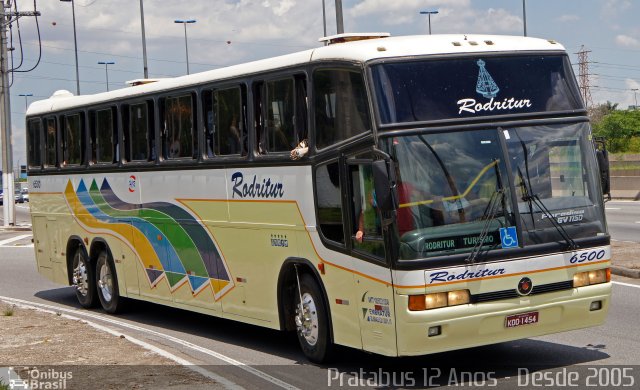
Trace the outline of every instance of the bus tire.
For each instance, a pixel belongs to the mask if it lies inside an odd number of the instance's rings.
[[[97,294],[102,307],[107,313],[114,314],[121,310],[122,306],[122,300],[119,295],[119,291],[116,271],[112,257],[104,248],[99,253],[97,257],[95,273]]]
[[[85,308],[94,308],[97,304],[96,284],[94,275],[95,269],[89,261],[89,257],[85,249],[82,245],[78,245],[72,259],[72,284],[75,288],[76,296],[81,306]]]
[[[295,302],[294,319],[296,326],[296,331],[301,348],[303,352],[310,361],[320,363],[326,361],[329,357],[333,346],[331,342],[330,335],[327,307],[320,288],[315,279],[310,274],[302,274],[300,277],[300,292],[296,291],[294,300]],[[304,311],[301,316],[300,309],[300,296],[302,296],[303,306]]]

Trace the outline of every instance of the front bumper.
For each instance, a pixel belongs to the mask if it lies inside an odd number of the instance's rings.
[[[398,356],[415,356],[497,343],[594,326],[604,323],[609,307],[612,287],[610,282],[551,293],[483,303],[462,305],[418,312],[408,310],[408,295],[396,295],[397,340]],[[539,322],[506,329],[505,322],[506,316],[535,311],[539,313]],[[435,326],[441,326],[441,335],[428,337],[428,329]],[[593,301],[602,301],[600,310],[589,311]]]

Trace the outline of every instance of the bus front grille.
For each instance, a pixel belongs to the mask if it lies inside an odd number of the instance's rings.
[[[504,290],[485,293],[477,294],[471,296],[471,303],[477,303],[516,298],[520,297],[515,288],[510,290]],[[573,289],[573,281],[565,281],[554,283],[534,286],[530,294],[528,295],[535,295],[559,291],[568,290]]]

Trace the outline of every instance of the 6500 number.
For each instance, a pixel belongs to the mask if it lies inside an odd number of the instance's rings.
[[[604,249],[600,250],[597,250],[575,254],[571,257],[570,262],[571,264],[587,262],[597,260],[601,260],[605,255],[605,250]]]

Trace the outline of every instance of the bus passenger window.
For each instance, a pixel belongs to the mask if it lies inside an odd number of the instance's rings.
[[[214,155],[214,139],[215,129],[213,105],[213,94],[211,90],[202,90],[202,98],[203,116],[202,120],[205,144],[205,154],[207,158],[212,158]]]
[[[334,69],[321,69],[314,72],[313,81],[315,92],[315,135],[317,148],[320,149],[355,136],[371,129],[366,92],[362,75],[357,71]]]
[[[56,167],[57,163],[57,129],[55,117],[46,119],[46,124],[47,128],[45,138],[45,167]]]
[[[155,153],[149,154],[149,146],[154,144],[153,129],[150,125],[148,103],[131,104],[128,108],[128,119],[127,123],[128,127],[125,139],[126,143],[127,161],[146,161],[155,159]]]
[[[164,109],[163,119],[162,140],[164,155],[168,159],[185,158],[193,158],[194,154],[194,144],[193,127],[194,123],[193,116],[193,100],[191,95],[183,95],[183,96],[168,98],[164,99],[163,111]]]
[[[93,153],[92,162],[96,163],[113,163],[115,160],[115,151],[117,147],[117,133],[115,130],[114,121],[114,111],[111,109],[104,109],[95,112],[94,123],[92,137],[92,151]]]
[[[232,155],[245,154],[246,136],[244,121],[244,116],[242,110],[243,104],[243,98],[240,87],[219,90],[214,91],[214,114],[215,118],[214,153],[217,155]]]
[[[345,242],[344,233],[344,228],[341,192],[341,186],[338,161],[318,166],[315,176],[319,229],[324,237],[329,240],[342,244]]]
[[[73,115],[68,115],[64,117],[63,145],[63,165],[80,165],[82,161],[82,144],[83,146],[82,137],[82,127],[80,114]]]
[[[41,144],[42,124],[39,118],[33,120],[29,120],[28,124],[27,133],[28,140],[27,141],[27,149],[28,166],[31,168],[38,168],[42,165],[41,152]]]
[[[268,152],[288,152],[297,145],[296,139],[294,137],[295,102],[294,95],[294,79],[286,79],[266,83],[267,88],[267,99],[266,108],[267,114],[266,133],[262,140],[262,148]]]

